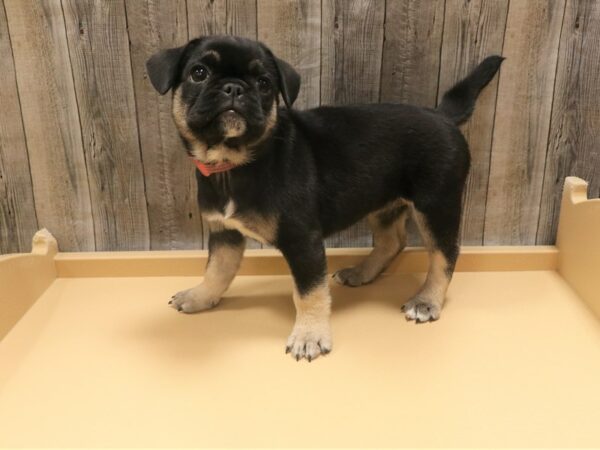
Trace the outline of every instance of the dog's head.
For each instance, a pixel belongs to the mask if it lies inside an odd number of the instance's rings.
[[[162,95],[173,90],[173,114],[174,120],[191,156],[203,163],[213,164],[228,163],[239,165],[251,161],[254,155],[253,149],[268,137],[277,122],[277,109],[279,93],[288,109],[296,99],[300,85],[300,76],[288,63],[274,56],[270,50],[261,43],[238,37],[224,36],[212,36],[195,39],[184,46],[161,51],[153,55],[146,64],[148,74],[155,89]]]

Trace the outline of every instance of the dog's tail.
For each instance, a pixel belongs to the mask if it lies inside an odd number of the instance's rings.
[[[450,118],[457,125],[464,123],[472,115],[477,98],[482,89],[490,82],[499,69],[504,57],[494,55],[488,57],[482,62],[465,78],[456,84],[444,94],[443,98],[436,110]]]

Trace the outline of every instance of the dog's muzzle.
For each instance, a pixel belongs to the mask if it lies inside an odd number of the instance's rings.
[[[237,112],[233,110],[227,110],[220,115],[219,118],[223,132],[224,138],[232,138],[242,136],[246,132],[247,128],[247,124],[245,119]]]

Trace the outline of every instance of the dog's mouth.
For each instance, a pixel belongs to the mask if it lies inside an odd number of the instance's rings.
[[[225,138],[235,138],[244,135],[248,127],[245,117],[239,112],[234,109],[228,109],[218,115],[217,118],[221,129]]]

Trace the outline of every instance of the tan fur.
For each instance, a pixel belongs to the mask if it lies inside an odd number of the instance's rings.
[[[209,261],[207,265],[202,283],[193,288],[177,293],[174,297],[170,304],[177,310],[187,313],[191,313],[200,311],[211,308],[218,304],[222,295],[229,287],[239,268],[243,255],[246,243],[242,242],[240,246],[223,245],[218,247],[211,251]]]
[[[430,300],[437,305],[441,307],[443,305],[445,297],[450,280],[446,272],[448,266],[447,261],[442,252],[435,250],[430,253],[430,267],[424,284],[420,290],[418,295],[422,297]]]
[[[251,61],[248,66],[249,71],[253,71],[256,68],[260,69],[264,69],[264,66],[261,60],[257,59],[255,59]]]
[[[274,100],[273,103],[266,119],[265,125],[265,129],[261,137],[257,140],[250,145],[255,146],[259,144],[264,141],[268,137],[269,137],[271,133],[277,122],[277,104]]]
[[[276,102],[273,103],[266,120],[265,127],[265,131],[259,139],[251,144],[249,148],[232,149],[224,144],[219,144],[209,148],[194,135],[187,123],[187,105],[183,101],[181,95],[181,88],[177,88],[174,92],[172,106],[172,113],[175,124],[179,132],[190,145],[192,156],[203,163],[220,163],[224,161],[228,161],[236,165],[241,165],[246,164],[251,161],[253,156],[251,147],[258,145],[269,136],[277,121],[277,111]],[[234,125],[230,128],[238,130],[231,134],[237,136],[241,128],[245,129],[245,122],[242,128],[239,123]]]
[[[242,136],[247,130],[247,125],[245,120],[238,114],[234,112],[230,111],[225,113],[222,117],[222,125],[225,132],[225,137],[229,138]]]
[[[207,149],[205,159],[203,160],[198,157],[201,153],[196,153],[195,148],[192,152],[193,156],[206,163],[220,163],[224,161],[228,161],[236,165],[242,165],[252,161],[252,153],[246,148],[233,149],[223,144],[218,144]]]
[[[407,216],[406,212],[395,222],[389,226],[383,227],[378,217],[379,215],[387,210],[397,208],[408,203],[401,199],[388,204],[380,210],[371,213],[368,217],[369,224],[374,236],[374,247],[369,255],[356,266],[340,270],[334,274],[334,280],[341,284],[352,286],[358,286],[371,282],[387,267],[397,254],[405,248],[406,244],[406,232],[405,227]]]
[[[331,306],[331,299],[326,278],[321,283],[302,296],[295,287],[294,290],[293,296],[296,309],[296,319],[305,322],[318,322],[329,317]]]
[[[194,152],[197,152],[197,156],[195,155],[200,161],[204,161],[207,149],[205,144],[198,140],[189,127],[187,123],[187,106],[183,101],[181,95],[181,88],[179,87],[174,91],[172,103],[172,113],[175,125],[182,137],[186,139],[191,146]]]
[[[223,245],[216,248],[210,255],[210,259],[207,265],[204,277],[204,284],[207,290],[220,297],[226,291],[238,270],[240,265],[244,249],[243,246],[236,247],[227,245]]]
[[[405,221],[401,219],[402,224],[398,224],[398,228],[394,224],[386,228],[381,227],[377,218],[376,220],[371,214],[368,218],[374,237],[374,248],[365,260],[360,264],[359,269],[362,274],[363,283],[370,282],[382,272],[389,264],[392,260],[406,245],[405,236],[404,237],[404,242],[401,241],[398,229],[404,230],[404,225]]]
[[[294,327],[287,343],[287,350],[297,359],[305,357],[310,361],[322,353],[328,353],[331,349],[331,333],[329,320],[331,313],[331,298],[328,285],[325,277],[322,282],[307,293],[302,296],[295,288],[293,296],[296,311],[296,319]]]
[[[277,121],[277,105],[275,101],[274,101],[272,105],[266,120],[265,129],[265,133],[264,131],[262,138],[261,136],[261,141],[265,139],[271,132],[275,125]]]
[[[415,210],[414,217],[419,229],[421,235],[428,249],[430,258],[430,265],[426,280],[418,295],[429,299],[439,306],[443,305],[446,293],[450,280],[447,272],[448,263],[443,253],[436,248],[435,243],[430,231],[425,216],[421,213]]]
[[[231,229],[236,229],[244,235],[265,244],[272,244],[276,241],[278,217],[274,216],[265,216],[255,213],[250,212],[242,214],[236,212],[235,205],[231,199],[223,212],[217,212],[211,211],[202,213],[203,217],[207,220],[220,223],[226,228]]]
[[[217,60],[215,61],[219,62],[221,61],[221,57],[219,53],[217,51],[213,50],[207,50],[206,52],[201,55],[201,59],[206,57],[207,56],[212,56]]]

